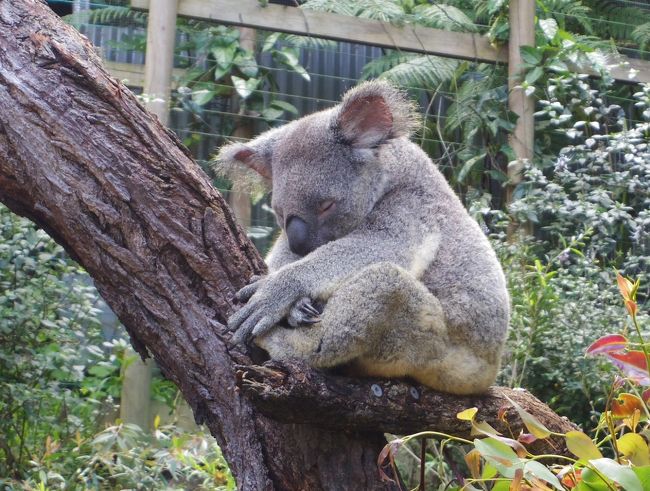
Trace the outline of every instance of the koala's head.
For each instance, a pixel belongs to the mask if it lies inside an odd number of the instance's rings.
[[[223,165],[241,164],[254,171],[272,186],[272,204],[280,227],[285,230],[291,250],[302,257],[325,243],[346,235],[355,229],[370,212],[386,190],[386,163],[381,160],[381,147],[393,139],[409,135],[415,121],[412,105],[402,93],[387,83],[375,81],[365,83],[349,91],[340,104],[331,109],[310,115],[279,128],[268,131],[246,144],[235,143],[222,148],[216,159]]]

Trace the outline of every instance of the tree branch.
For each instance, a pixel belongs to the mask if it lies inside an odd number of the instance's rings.
[[[516,438],[520,432],[528,432],[509,398],[535,417],[550,430],[556,433],[565,433],[577,428],[569,420],[558,415],[526,390],[494,386],[484,395],[462,396],[441,393],[425,387],[398,380],[372,379],[359,379],[329,375],[298,362],[286,363],[272,361],[260,366],[237,366],[237,384],[259,411],[269,417],[283,422],[306,424],[342,431],[378,431],[402,435],[429,430],[433,430],[464,438],[470,438],[471,423],[457,419],[458,412],[474,407],[478,409],[478,420],[485,421],[506,436]],[[563,438],[535,441],[529,448],[533,453],[566,453]],[[499,415],[502,409],[506,409],[505,422]]]

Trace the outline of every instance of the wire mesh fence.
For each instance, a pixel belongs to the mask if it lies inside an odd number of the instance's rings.
[[[175,71],[170,124],[206,171],[211,173],[211,158],[226,141],[245,141],[267,129],[306,114],[331,107],[345,91],[363,79],[383,76],[400,85],[419,103],[424,117],[416,139],[438,164],[461,197],[475,198],[477,189],[488,195],[492,206],[499,209],[503,204],[508,162],[513,159],[508,146],[508,136],[516,118],[507,111],[507,72],[504,66],[415,54],[372,46],[258,30],[254,32],[202,21],[178,18]],[[141,90],[146,34],[146,14],[128,8],[128,1],[104,1],[73,0],[49,2],[97,46],[106,62],[119,65],[119,73],[135,91]],[[639,16],[632,28],[650,20],[650,1],[600,2],[601,11],[562,8],[563,2],[548,3],[546,14],[555,16],[559,21],[607,34],[616,33],[621,40],[619,48],[636,57],[646,57],[645,45],[631,42],[631,26],[622,21],[621,9],[634,9],[638,13],[649,12],[648,17]],[[262,251],[267,251],[275,229],[275,221],[267,197],[253,203],[249,228],[251,236]],[[611,100],[625,109],[630,125],[639,120],[634,108],[633,87],[622,84],[611,93]],[[487,32],[489,26],[485,18],[478,15],[474,22],[477,32]],[[215,176],[217,187],[228,197],[232,184]],[[228,64],[236,69],[229,71],[224,68]]]

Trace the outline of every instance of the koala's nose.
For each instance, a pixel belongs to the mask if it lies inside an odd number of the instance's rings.
[[[305,256],[314,249],[313,248],[309,236],[309,224],[297,216],[290,216],[287,220],[286,226],[285,228],[290,248],[292,252],[301,256]]]

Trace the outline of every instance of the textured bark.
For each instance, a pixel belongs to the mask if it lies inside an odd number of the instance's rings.
[[[223,325],[234,308],[234,293],[253,275],[266,270],[262,260],[237,224],[224,201],[176,137],[143,109],[132,94],[119,82],[108,76],[89,42],[55,16],[43,3],[37,0],[0,0],[0,199],[15,212],[33,220],[59,242],[92,276],[98,289],[126,327],[136,350],[144,357],[153,356],[166,376],[176,383],[191,406],[198,422],[205,422],[223,450],[241,490],[395,489],[393,484],[380,482],[375,460],[384,442],[380,426],[354,409],[367,401],[368,383],[326,378],[314,371],[299,372],[308,394],[325,391],[305,407],[310,413],[304,424],[288,424],[279,421],[297,421],[295,409],[277,399],[279,411],[270,411],[268,401],[246,386],[253,399],[245,398],[237,386],[237,366],[251,364],[249,356],[230,344],[230,334]],[[338,394],[348,395],[337,399],[345,431],[314,426],[327,413],[327,422],[336,423],[328,398]],[[409,422],[412,403],[400,395],[389,404],[396,411],[391,420]],[[448,397],[426,393],[432,412]],[[406,395],[408,386],[393,382],[383,385]],[[403,428],[426,429],[431,421],[413,422]],[[275,419],[268,418],[254,408],[252,400]]]
[[[477,420],[486,422],[506,436],[517,437],[521,431],[528,432],[509,398],[535,417],[550,430],[558,434],[577,429],[569,420],[558,415],[527,391],[502,387],[491,387],[485,395],[461,396],[440,393],[428,388],[400,381],[380,379],[358,379],[328,375],[312,370],[300,363],[282,363],[271,361],[262,366],[239,366],[238,385],[255,404],[256,409],[271,418],[281,421],[319,426],[332,429],[363,431],[378,431],[404,435],[432,429],[465,438],[470,438],[471,423],[457,419],[458,412],[474,407],[478,409]],[[539,440],[528,446],[533,453],[566,453],[563,437]],[[502,409],[506,410],[504,422],[499,416]]]

